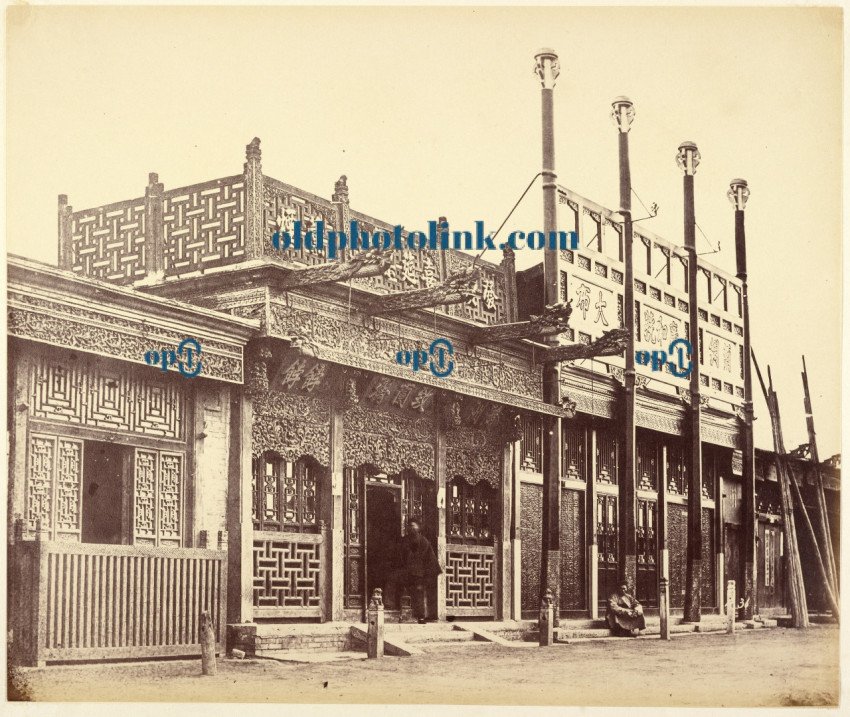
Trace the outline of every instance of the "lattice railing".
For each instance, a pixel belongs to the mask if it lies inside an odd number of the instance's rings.
[[[495,580],[495,550],[493,546],[451,544],[447,546],[445,578],[446,582],[446,614],[452,616],[493,616],[495,612],[494,584]]]
[[[302,617],[324,619],[327,602],[325,592],[327,583],[325,573],[328,567],[328,547],[327,530],[323,527],[321,534],[290,533],[265,531],[254,531],[253,552],[253,601],[255,617]]]

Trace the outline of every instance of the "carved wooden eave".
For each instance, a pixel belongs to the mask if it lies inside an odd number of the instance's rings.
[[[202,377],[240,384],[244,381],[243,347],[259,330],[259,321],[240,318],[169,299],[144,294],[136,290],[77,275],[49,265],[11,255],[8,264],[8,332],[11,336],[143,365],[150,370],[144,359],[146,351],[176,348],[183,339],[190,337],[199,341],[202,347]]]
[[[413,309],[428,308],[460,303],[466,301],[475,296],[474,287],[480,276],[480,269],[468,269],[448,276],[443,283],[433,287],[395,293],[382,296],[372,309],[366,312],[371,315],[379,315],[398,312]]]
[[[588,344],[579,343],[566,346],[547,348],[543,350],[540,362],[545,363],[550,363],[584,359],[605,356],[614,356],[622,354],[626,347],[628,339],[628,329],[621,327],[606,332],[598,339]]]
[[[290,289],[358,278],[365,278],[379,276],[385,273],[391,265],[390,259],[386,253],[375,249],[354,254],[350,259],[292,269],[281,283],[281,289]]]
[[[542,314],[538,316],[532,315],[529,321],[524,321],[498,325],[492,325],[476,328],[471,335],[470,340],[471,344],[497,343],[511,340],[524,339],[534,340],[558,335],[569,328],[569,319],[572,311],[571,302],[546,306]]]

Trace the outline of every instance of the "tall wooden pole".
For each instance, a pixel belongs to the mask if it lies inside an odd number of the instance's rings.
[[[684,622],[699,622],[701,617],[702,521],[702,496],[701,424],[698,313],[698,295],[697,286],[698,268],[695,242],[694,173],[701,157],[695,143],[685,142],[678,148],[677,161],[684,174],[684,231],[685,249],[688,257],[689,327],[689,339],[692,349],[692,370],[690,376],[690,400],[688,428],[687,434],[690,444],[686,462],[688,477],[688,526],[686,584]]]
[[[816,485],[815,490],[820,515],[819,530],[824,548],[826,568],[830,584],[834,593],[837,597],[839,589],[829,522],[821,472],[814,425],[811,399],[809,389],[805,357],[802,357],[803,367],[802,377],[804,392],[804,404],[809,442],[811,460],[814,468]]]
[[[744,579],[741,593],[745,603],[743,619],[750,620],[757,611],[757,566],[755,562],[757,534],[753,423],[753,411],[751,350],[744,213],[745,206],[750,192],[744,179],[733,179],[727,194],[735,209],[736,276],[741,282],[742,297],[744,396],[742,438],[743,449],[742,486],[742,505],[744,568]]]
[[[768,366],[769,389],[765,384],[754,354],[752,354],[752,359],[770,415],[780,492],[784,529],[788,545],[788,564],[789,570],[788,581],[791,603],[792,624],[796,628],[805,628],[809,626],[808,613],[794,513],[789,474],[785,454],[785,450],[780,421],[778,400],[772,384],[772,378]]]
[[[540,600],[545,600],[549,590],[554,600],[554,625],[558,625],[558,616],[560,601],[560,437],[561,429],[559,417],[543,416],[543,501]],[[542,162],[544,235],[548,236],[557,229],[557,207],[553,117],[553,89],[560,70],[557,54],[552,50],[544,47],[535,55],[536,71],[542,86]],[[559,274],[557,249],[547,247],[544,252],[544,306],[559,302]],[[546,403],[557,405],[560,401],[560,375],[558,363],[550,363],[543,366],[543,396]],[[547,342],[554,346],[558,340],[550,336]]]
[[[625,266],[624,293],[624,325],[628,332],[625,361],[624,414],[623,418],[624,440],[624,471],[621,477],[620,564],[621,578],[636,589],[637,578],[636,535],[636,483],[635,476],[636,460],[635,391],[634,273],[632,253],[633,231],[631,207],[631,187],[628,134],[634,115],[633,103],[627,97],[617,97],[612,104],[612,116],[618,128],[619,144],[620,213],[623,217],[623,255]]]

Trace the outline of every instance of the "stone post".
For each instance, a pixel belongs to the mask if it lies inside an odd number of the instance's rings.
[[[669,580],[665,577],[661,577],[659,583],[659,606],[660,628],[660,639],[669,641],[670,637],[669,623],[670,613],[669,590]]]
[[[546,646],[550,646],[554,644],[554,597],[551,590],[547,590],[541,602],[539,621],[539,644],[541,647]]]
[[[200,615],[199,631],[201,651],[202,674],[212,676],[217,674],[217,667],[215,653],[215,634],[209,612],[205,610]]]
[[[736,606],[736,585],[734,580],[727,581],[726,620],[727,625],[726,630],[727,634],[734,634],[735,630]]]
[[[370,659],[376,659],[384,656],[384,607],[382,597],[382,590],[377,587],[374,591],[367,610],[367,657]]]

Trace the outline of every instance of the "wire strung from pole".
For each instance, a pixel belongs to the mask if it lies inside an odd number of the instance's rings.
[[[631,190],[632,192],[638,200],[648,214],[653,214],[650,210],[642,200],[632,186]]]
[[[538,177],[542,176],[542,171],[536,174],[532,179],[502,223],[496,231],[491,237],[493,241],[510,218],[518,206],[524,198]],[[486,245],[476,257],[473,263],[473,269],[483,254],[488,248]]]
[[[697,253],[697,256],[706,255],[717,253],[721,250],[721,246],[719,240],[717,243],[717,248],[707,252]],[[699,224],[695,222],[695,226],[700,232],[709,246],[713,246],[705,233],[699,225]]]

